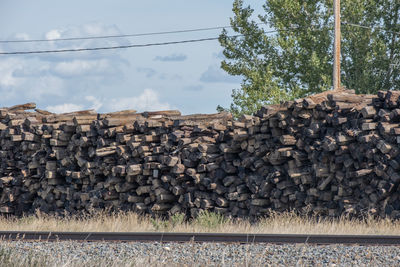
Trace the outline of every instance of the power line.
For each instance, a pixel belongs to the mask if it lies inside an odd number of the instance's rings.
[[[0,52],[0,55],[12,55],[33,54],[52,53],[73,52],[90,51],[103,50],[122,49],[131,48],[146,47],[155,46],[170,45],[175,44],[190,43],[208,41],[212,40],[216,40],[220,37],[214,37],[212,38],[195,39],[189,40],[177,41],[158,43],[141,44],[137,44],[117,46],[101,47],[85,48],[69,49],[49,50],[27,51],[2,52]]]
[[[168,31],[158,32],[140,33],[134,34],[109,35],[99,36],[77,37],[64,38],[44,39],[20,40],[0,40],[0,43],[23,43],[42,42],[46,42],[69,41],[79,40],[102,39],[115,38],[134,37],[160,35],[183,33],[195,32],[215,30],[227,28],[231,28],[234,26],[218,26],[216,27],[200,28],[181,30]],[[342,24],[368,29],[373,29],[375,28],[384,30],[384,28],[376,26],[377,27],[373,27],[357,24],[346,22],[342,22]],[[386,31],[395,34],[400,34],[400,32]],[[264,24],[266,23],[255,23],[258,25]]]
[[[377,26],[373,27],[363,25],[352,23],[346,22],[342,22],[342,24],[351,26],[360,28],[373,30],[376,29],[383,30],[389,33],[393,33],[394,34],[400,35],[400,32],[398,32],[387,30],[385,28]]]
[[[217,26],[219,27],[198,28],[196,29],[178,30],[173,31],[155,32],[146,33],[130,34],[113,35],[97,36],[79,37],[63,38],[45,39],[23,40],[0,40],[0,43],[22,43],[41,42],[64,41],[84,40],[97,39],[117,38],[130,37],[148,36],[157,35],[161,35],[181,33],[197,32],[215,30],[227,28],[231,28],[234,26]],[[266,23],[257,23],[257,25],[264,24]]]
[[[17,55],[36,54],[53,53],[74,52],[89,51],[106,50],[119,49],[134,48],[145,47],[158,46],[171,45],[189,43],[201,42],[214,40],[218,40],[220,37],[213,37],[209,38],[195,39],[188,40],[176,41],[157,43],[139,44],[135,44],[116,46],[101,47],[85,48],[68,49],[50,50],[23,51],[4,52],[0,52],[0,55]],[[274,30],[265,32],[265,34],[274,33],[278,31]],[[243,35],[239,35],[227,36],[230,37],[237,37],[246,36],[242,34]]]

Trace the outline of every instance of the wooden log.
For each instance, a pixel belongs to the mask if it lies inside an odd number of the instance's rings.
[[[109,127],[122,126],[131,123],[133,124],[136,121],[142,118],[143,117],[139,114],[135,114],[137,115],[122,116],[114,117],[109,117],[103,120],[105,126]]]
[[[295,145],[297,141],[297,140],[294,136],[288,135],[282,135],[279,139],[282,144],[285,145]]]
[[[132,115],[136,115],[137,113],[137,111],[132,109],[128,110],[125,110],[113,112],[101,114],[98,114],[98,119],[104,119],[110,117],[118,116],[123,115],[128,116]]]
[[[378,124],[374,122],[370,122],[372,123],[364,123],[361,125],[361,129],[364,131],[372,130],[376,129]]]
[[[377,112],[374,106],[367,106],[365,107],[361,110],[362,117],[363,116],[365,118],[373,118],[377,113]]]
[[[36,108],[36,104],[34,103],[25,103],[27,104],[16,105],[8,108],[9,111],[26,110],[34,109]]]
[[[389,91],[391,90],[387,91],[385,98],[385,105],[389,107],[390,108],[394,108],[398,106],[398,102],[400,94],[400,92],[398,91]]]
[[[377,145],[377,147],[381,152],[385,154],[390,152],[389,151],[392,149],[392,146],[383,140],[380,140]]]
[[[143,117],[147,118],[159,116],[159,115],[164,116],[168,116],[166,117],[173,116],[181,116],[181,112],[178,110],[167,110],[163,111],[147,111],[142,113]]]
[[[35,111],[39,114],[46,116],[47,115],[51,115],[55,114],[48,111],[36,108]]]
[[[114,146],[110,146],[112,147],[107,147],[96,149],[95,152],[96,156],[101,157],[103,157],[111,155],[116,153],[116,147]]]
[[[165,204],[159,203],[161,204],[157,203],[153,205],[151,209],[153,211],[161,212],[163,211],[167,211],[172,208],[172,205],[164,203]]]

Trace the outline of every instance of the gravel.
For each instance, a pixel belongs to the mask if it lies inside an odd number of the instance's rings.
[[[323,246],[303,245],[241,244],[209,243],[117,243],[95,242],[36,242],[14,241],[1,241],[0,246],[0,262],[9,262],[9,266],[34,266],[35,262],[31,259],[37,259],[36,265],[59,266],[145,266],[268,266],[395,266],[400,266],[400,247],[392,246],[355,246],[333,245]],[[13,260],[19,264],[12,265]]]

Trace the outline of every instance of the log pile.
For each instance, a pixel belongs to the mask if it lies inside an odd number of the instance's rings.
[[[367,213],[383,217],[400,218],[400,98],[400,91],[380,92],[376,95],[356,95],[350,89],[335,92],[330,91],[302,99],[264,107],[252,116],[246,115],[235,121],[229,113],[182,116],[178,110],[137,113],[133,109],[101,115],[92,110],[61,114],[55,114],[39,109],[32,103],[0,109],[0,213],[20,215],[38,210],[51,214],[72,214],[99,209],[126,210],[157,215],[166,215],[181,212],[193,217],[204,209],[236,217],[250,217],[265,216],[272,210],[282,211],[291,210],[306,214],[310,212],[325,216],[338,216],[344,214],[361,216]]]

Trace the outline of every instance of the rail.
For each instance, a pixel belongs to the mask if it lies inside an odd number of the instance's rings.
[[[143,232],[128,233],[120,232],[54,232],[14,231],[0,231],[0,238],[3,240],[43,241],[88,241],[93,242],[97,241],[112,242],[213,242],[236,243],[260,243],[291,244],[299,244],[297,243],[320,245],[338,244],[359,245],[400,245],[400,236],[390,236],[386,235],[382,236],[370,235],[318,235],[296,234],[243,234],[199,233],[177,233]]]

